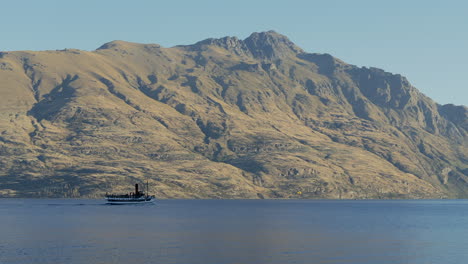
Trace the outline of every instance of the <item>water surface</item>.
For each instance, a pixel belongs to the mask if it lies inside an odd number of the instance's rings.
[[[351,263],[362,264],[389,263],[446,263],[468,263],[468,200],[382,201],[265,200],[161,200],[152,205],[106,205],[100,200],[60,199],[0,199],[0,263],[179,263],[227,263]]]

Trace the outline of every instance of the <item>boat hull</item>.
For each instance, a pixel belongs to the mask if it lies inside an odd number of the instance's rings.
[[[115,205],[128,204],[139,204],[152,203],[154,202],[154,198],[140,199],[117,199],[107,198],[107,204]]]

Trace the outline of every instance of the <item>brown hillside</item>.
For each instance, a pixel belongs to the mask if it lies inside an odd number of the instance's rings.
[[[158,198],[389,198],[468,197],[468,108],[464,106],[439,105],[413,87],[405,77],[374,68],[360,68],[346,63],[327,54],[308,54],[283,35],[271,31],[253,34],[244,40],[231,37],[204,40],[193,45],[164,48],[155,44],[140,44],[118,41],[107,43],[95,51],[68,50],[35,52],[23,51],[0,53],[0,196],[97,197],[106,192],[128,191],[133,183],[148,180]]]

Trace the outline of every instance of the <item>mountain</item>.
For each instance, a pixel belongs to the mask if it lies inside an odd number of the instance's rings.
[[[307,53],[284,36],[272,31],[253,34],[244,40],[233,37],[203,40],[195,44],[165,48],[155,44],[141,44],[118,41],[109,42],[92,52],[72,49],[53,51],[0,52],[0,195],[6,197],[100,197],[103,193],[129,191],[134,182],[148,181],[152,190],[159,198],[415,198],[468,197],[468,110],[467,106],[439,105],[413,87],[405,77],[378,69],[350,65],[328,54]]]

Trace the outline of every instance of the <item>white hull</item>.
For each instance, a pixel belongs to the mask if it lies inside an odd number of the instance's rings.
[[[107,200],[107,204],[117,205],[120,204],[141,204],[152,203],[154,202],[154,198],[150,198],[152,199],[146,200],[141,199],[143,200],[121,199],[105,199]]]

